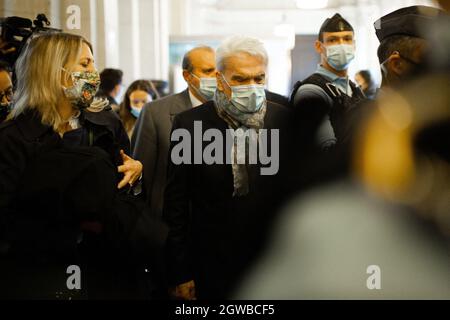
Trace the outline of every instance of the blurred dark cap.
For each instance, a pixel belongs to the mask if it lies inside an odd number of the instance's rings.
[[[380,42],[391,36],[402,35],[427,39],[427,32],[434,21],[440,16],[447,15],[444,11],[436,8],[425,6],[412,6],[399,9],[384,16],[377,20],[374,24],[376,34]]]

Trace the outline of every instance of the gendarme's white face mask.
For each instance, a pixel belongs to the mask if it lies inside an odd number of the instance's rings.
[[[200,83],[199,89],[192,85],[199,95],[200,95],[206,100],[208,101],[213,99],[217,86],[217,81],[215,77],[211,78],[201,78],[192,73],[191,74],[191,75],[198,79],[199,79]]]
[[[354,45],[342,44],[337,44],[339,45],[325,46],[326,50],[326,56],[328,64],[336,70],[341,71],[346,70],[351,62],[355,56],[355,50]]]
[[[232,92],[230,101],[237,109],[243,113],[254,113],[259,111],[262,107],[266,99],[265,92],[265,86],[256,84],[252,85],[230,86],[222,74],[222,77],[225,82],[230,88]]]

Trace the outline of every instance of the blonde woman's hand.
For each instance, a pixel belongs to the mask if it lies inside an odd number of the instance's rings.
[[[124,174],[124,178],[120,182],[118,185],[118,190],[128,185],[133,185],[140,177],[142,173],[143,167],[141,162],[133,159],[127,155],[121,149],[120,153],[124,164],[118,167],[118,172]]]

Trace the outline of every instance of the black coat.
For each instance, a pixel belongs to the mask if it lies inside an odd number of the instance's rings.
[[[123,257],[130,258],[133,241],[144,238],[135,234],[136,224],[144,224],[141,220],[142,204],[129,190],[117,191],[117,184],[121,177],[117,173],[117,165],[121,163],[119,149],[129,152],[129,141],[120,121],[114,113],[106,110],[96,114],[85,112],[80,119],[82,130],[74,138],[78,142],[75,146],[73,141],[65,141],[49,127],[42,124],[38,113],[34,111],[25,112],[16,119],[2,124],[0,128],[0,246],[0,296],[8,298],[66,298],[72,294],[66,288],[67,266],[74,264],[82,267],[82,298],[95,297],[95,289],[86,294],[86,280],[93,276],[92,270],[100,270],[96,275],[111,274],[107,268],[118,269]],[[111,290],[116,283],[107,283],[112,277],[99,284],[93,286],[97,288],[105,284],[110,286],[101,291]],[[88,273],[84,267],[86,263],[90,263]],[[91,264],[94,260],[101,264]]]
[[[261,210],[267,200],[263,197],[269,192],[260,189],[268,186],[275,176],[260,176],[260,165],[248,165],[250,193],[242,197],[233,197],[233,178],[231,165],[223,164],[206,165],[202,164],[191,165],[187,164],[176,165],[172,163],[169,151],[168,182],[165,193],[163,216],[169,227],[167,247],[169,281],[174,285],[183,283],[190,280],[195,280],[198,296],[202,298],[222,298],[226,296],[251,257],[255,248],[256,235],[260,230],[261,222],[266,220],[267,211]],[[194,137],[194,121],[202,121],[203,132],[211,128],[218,129],[224,134],[229,125],[217,115],[213,101],[184,112],[174,117],[173,130],[184,128]],[[283,127],[287,120],[287,110],[281,106],[268,102],[264,129],[280,129],[280,140],[283,140]],[[172,143],[170,150],[172,150],[176,143]],[[203,147],[209,144],[203,142]]]
[[[285,107],[290,107],[289,100],[288,98],[282,95],[266,90],[265,91],[267,101],[278,104]]]
[[[0,212],[7,212],[17,195],[17,191],[24,177],[25,171],[32,161],[41,154],[63,147],[65,144],[83,146],[96,146],[106,151],[112,163],[118,166],[121,162],[120,149],[124,150],[129,155],[130,145],[128,137],[118,117],[112,111],[107,110],[97,113],[84,112],[80,118],[82,128],[75,137],[66,134],[69,138],[65,141],[50,127],[42,124],[40,115],[37,111],[31,110],[22,114],[16,119],[0,124],[0,192],[1,196],[0,205]],[[118,181],[121,176],[117,176]]]

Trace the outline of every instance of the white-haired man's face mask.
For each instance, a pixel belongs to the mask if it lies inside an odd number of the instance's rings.
[[[246,53],[239,53],[230,57],[225,60],[224,69],[222,72],[217,72],[217,89],[225,94],[228,99],[239,109],[243,112],[251,113],[257,111],[263,104],[265,100],[265,92],[264,92],[266,73],[266,65],[264,59],[258,56],[253,56]]]

